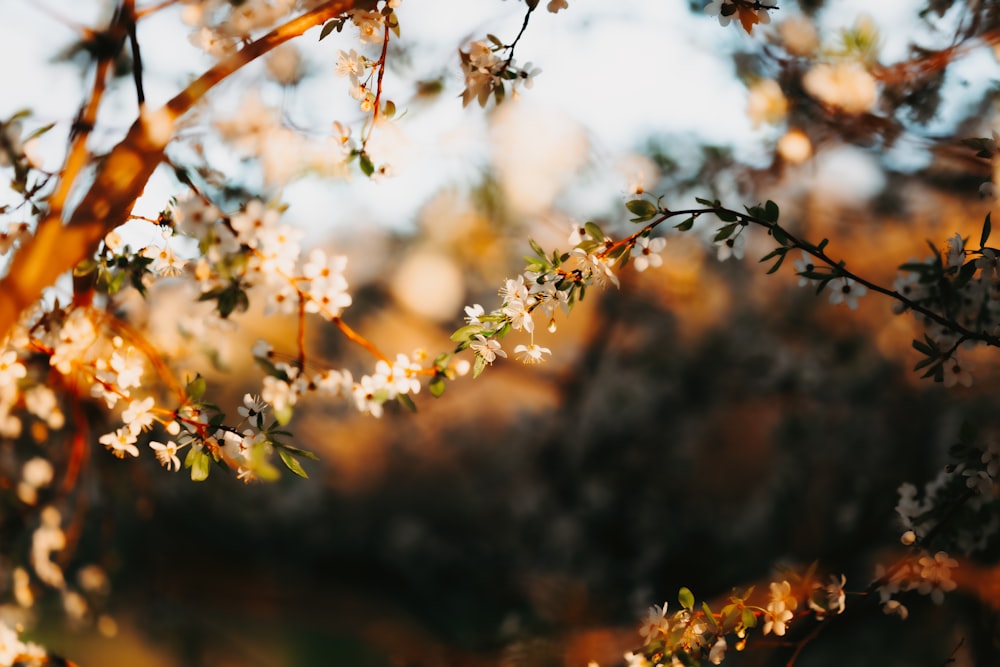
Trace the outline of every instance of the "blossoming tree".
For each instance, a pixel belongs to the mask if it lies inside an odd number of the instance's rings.
[[[313,450],[294,436],[298,411],[310,403],[334,401],[376,419],[395,403],[413,409],[422,390],[440,398],[452,383],[489,383],[495,367],[516,360],[535,366],[559,355],[560,323],[597,289],[610,302],[628,281],[666,269],[669,246],[731,264],[758,252],[767,274],[788,274],[836,307],[856,311],[861,300],[879,295],[889,310],[915,315],[921,330],[912,337],[917,369],[926,381],[967,388],[974,382],[967,359],[1000,346],[1000,251],[991,244],[990,206],[995,202],[996,156],[995,109],[979,125],[948,140],[972,162],[970,200],[985,212],[975,220],[975,234],[956,233],[924,259],[893,258],[899,274],[889,280],[855,267],[851,249],[819,236],[773,199],[724,181],[735,173],[777,173],[806,163],[829,137],[889,151],[904,133],[924,129],[940,110],[946,73],[972,53],[991,51],[1000,39],[1000,10],[990,3],[932,1],[918,11],[922,20],[947,37],[942,45],[912,47],[907,57],[891,64],[880,60],[878,30],[864,17],[827,40],[814,29],[824,3],[801,0],[798,9],[746,0],[694,3],[755,54],[743,59],[751,120],[777,128],[768,169],[713,164],[709,154],[691,177],[667,177],[632,184],[614,222],[572,221],[559,241],[522,239],[531,252],[523,271],[499,284],[496,303],[472,303],[452,319],[459,326],[432,352],[390,352],[353,324],[347,256],[306,242],[307,230],[289,223],[282,193],[302,175],[375,181],[408,177],[385,158],[385,137],[407,125],[406,107],[387,84],[395,58],[405,61],[406,15],[400,0],[175,0],[146,4],[122,0],[102,26],[77,27],[89,85],[74,117],[44,123],[26,110],[0,120],[0,166],[10,181],[0,245],[6,261],[0,292],[0,428],[4,449],[5,530],[28,528],[31,546],[10,556],[7,590],[17,610],[29,610],[47,592],[57,595],[69,617],[86,618],[93,592],[107,587],[100,570],[73,566],[67,537],[91,456],[152,457],[166,470],[200,482],[223,473],[248,483],[275,481],[285,472],[305,478]],[[652,606],[624,660],[631,665],[720,664],[729,651],[788,637],[784,658],[791,665],[823,630],[874,601],[888,614],[906,618],[915,593],[939,605],[956,587],[957,557],[996,554],[999,445],[989,429],[968,425],[955,432],[951,458],[939,477],[922,488],[901,481],[897,508],[902,546],[859,586],[825,564],[785,568],[762,586],[737,588],[721,599],[701,601],[685,585],[674,601]],[[247,98],[235,113],[213,112],[216,88],[266,57],[268,77],[290,91],[307,78],[293,45],[310,36],[328,44],[326,66],[354,106],[351,119],[328,118],[323,134],[303,131],[256,98]],[[564,0],[523,0],[514,34],[466,38],[458,47],[456,106],[495,109],[528,92],[540,70],[514,58],[537,12],[567,17],[575,8]],[[179,24],[211,63],[160,104],[147,101],[149,74],[143,64],[149,21]],[[222,404],[212,365],[226,368],[230,354],[254,361],[260,373],[235,409]],[[367,355],[367,366],[346,367],[317,355],[306,339],[321,327]],[[135,119],[106,147],[102,111],[110,93],[133,95]],[[292,326],[234,350],[223,349],[249,311]],[[0,664],[45,664],[45,651],[0,625]],[[140,212],[154,179],[163,175],[172,189],[151,215]],[[245,182],[214,167],[219,154],[253,165]],[[59,132],[58,168],[38,148]],[[418,93],[433,97],[446,85],[440,80],[419,82]]]

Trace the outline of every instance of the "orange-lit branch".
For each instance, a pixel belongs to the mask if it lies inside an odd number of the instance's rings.
[[[5,338],[22,313],[39,299],[43,289],[52,284],[58,277],[92,255],[105,234],[126,221],[136,200],[163,157],[165,147],[172,135],[171,125],[217,84],[253,60],[310,29],[353,8],[358,0],[331,0],[279,27],[213,66],[158,111],[140,115],[121,142],[109,153],[88,192],[64,226],[61,207],[52,207],[39,223],[35,235],[14,257],[7,276],[0,282],[0,340]]]
[[[339,317],[334,317],[331,321],[337,326],[343,335],[356,344],[360,346],[368,351],[379,360],[389,363],[389,359],[373,344],[355,331],[349,326]]]

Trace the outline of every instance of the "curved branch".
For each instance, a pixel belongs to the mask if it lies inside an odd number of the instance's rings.
[[[875,283],[847,269],[844,263],[828,256],[821,246],[816,246],[800,239],[776,223],[721,206],[676,210],[661,209],[657,218],[635,233],[613,244],[600,254],[607,255],[619,245],[633,243],[647,229],[655,228],[670,218],[683,215],[695,217],[707,214],[716,215],[720,213],[730,216],[741,224],[753,224],[769,230],[777,230],[788,239],[787,247],[798,249],[813,257],[829,268],[834,276],[848,278],[872,291],[888,297],[961,337],[962,341],[969,340],[981,342],[994,347],[1000,347],[1000,337],[984,332],[973,331],[960,323],[918,303],[894,290]]]
[[[331,0],[282,25],[214,65],[156,112],[142,110],[125,137],[104,159],[88,192],[64,226],[61,207],[52,208],[39,223],[34,237],[21,248],[11,263],[8,274],[0,283],[0,341],[6,337],[22,313],[39,299],[44,289],[54,283],[57,278],[94,253],[106,233],[124,223],[153,172],[163,159],[164,149],[172,136],[174,121],[186,112],[214,86],[250,62],[280,45],[353,8],[359,0]]]

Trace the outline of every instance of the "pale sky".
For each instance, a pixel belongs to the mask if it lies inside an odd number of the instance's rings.
[[[338,211],[346,224],[362,215],[402,228],[414,219],[415,210],[440,187],[450,183],[469,184],[499,143],[508,148],[513,138],[525,140],[521,151],[534,150],[532,165],[569,150],[581,136],[587,142],[584,154],[610,165],[654,135],[682,135],[736,146],[738,156],[749,161],[768,161],[764,140],[776,136],[773,128],[752,129],[745,114],[747,91],[733,76],[730,52],[763,37],[719,26],[715,19],[690,12],[685,1],[637,0],[571,0],[569,9],[553,16],[539,8],[517,50],[518,62],[530,61],[543,70],[532,89],[523,92],[521,117],[530,121],[520,133],[490,133],[486,120],[491,112],[474,107],[460,108],[456,49],[490,31],[509,42],[520,28],[524,4],[511,1],[463,3],[458,15],[455,0],[406,0],[399,11],[404,43],[412,45],[403,77],[387,74],[385,92],[405,114],[397,121],[403,141],[392,136],[396,177],[376,184],[357,177],[349,187],[307,181],[289,187],[284,194],[293,205],[289,215],[318,220],[316,211]],[[45,12],[35,0],[1,0],[0,5],[0,54],[4,62],[0,116],[31,106],[40,121],[60,123],[49,139],[47,155],[57,155],[83,90],[77,68],[45,66],[54,49],[67,43],[73,33]],[[318,30],[300,39],[317,77],[283,99],[286,113],[294,121],[321,133],[335,120],[350,122],[360,118],[345,81],[332,75],[338,49],[357,45],[349,30],[318,43]],[[212,62],[189,45],[172,8],[139,26],[150,104],[162,103],[180,89],[186,78]],[[831,27],[849,27],[861,12],[867,12],[884,31],[883,53],[888,61],[903,56],[917,1],[831,0],[824,22]],[[451,77],[443,98],[430,105],[410,104],[408,77],[431,77],[445,71]],[[609,166],[607,177],[588,187],[586,206],[600,206],[628,186],[624,176]],[[43,5],[73,20],[92,21],[101,15],[97,1],[51,0]],[[134,97],[129,93],[112,100],[101,119],[120,133],[134,117]],[[147,214],[157,211],[173,191],[169,177],[152,180],[144,204]],[[245,88],[236,82],[220,89],[215,101],[234,106]],[[548,166],[572,171],[575,167],[565,160]],[[988,65],[978,60],[971,65],[973,75]],[[46,167],[56,168],[58,160],[50,157]],[[542,129],[532,138],[530,128]],[[267,101],[282,100],[273,93]]]

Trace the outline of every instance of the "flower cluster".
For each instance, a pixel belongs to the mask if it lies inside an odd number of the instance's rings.
[[[942,604],[946,593],[957,589],[957,584],[953,579],[951,573],[960,564],[943,551],[939,551],[933,554],[921,549],[918,554],[897,564],[888,570],[880,565],[876,567],[876,589],[884,613],[888,615],[896,615],[905,620],[909,614],[908,608],[895,597],[902,592],[916,591],[920,594],[929,596],[935,604]]]
[[[19,636],[18,631],[4,622],[0,622],[0,665],[24,665],[49,664],[47,652],[40,646],[31,642],[23,642]]]
[[[618,240],[606,235],[599,225],[591,221],[573,226],[568,240],[572,248],[570,252],[554,251],[550,254],[532,241],[533,256],[521,276],[509,280],[500,291],[502,306],[488,314],[479,305],[467,310],[468,324],[454,333],[451,339],[460,344],[457,351],[471,347],[476,354],[475,377],[498,357],[506,357],[498,341],[513,329],[534,333],[533,315],[538,308],[548,320],[549,331],[556,331],[554,316],[557,308],[568,313],[591,285],[620,284],[616,271],[632,261],[638,272],[663,265],[660,254],[667,244],[666,238],[654,234],[655,229],[671,218],[685,216],[684,220],[673,227],[676,232],[689,232],[701,216],[710,215],[723,223],[708,236],[719,261],[743,259],[749,230],[753,226],[763,227],[778,243],[778,247],[760,260],[776,260],[769,273],[780,268],[789,250],[802,249],[802,259],[795,263],[801,285],[814,283],[818,293],[830,286],[830,303],[842,303],[854,309],[868,288],[845,269],[843,263],[834,262],[824,252],[826,241],[814,245],[793,237],[778,224],[779,209],[773,201],[749,207],[744,214],[725,208],[718,201],[696,198],[702,209],[671,210],[662,205],[661,199],[644,193],[625,202],[625,206],[632,216],[631,222],[643,225],[639,230]],[[533,354],[522,355],[522,360],[535,362],[541,359],[541,354],[536,348]],[[518,346],[529,352],[533,346]],[[549,348],[540,348],[546,355]]]
[[[506,84],[511,84],[512,91],[516,93],[518,84],[531,89],[534,78],[542,71],[528,63],[520,67],[512,57],[513,47],[505,45],[493,35],[488,35],[488,41],[475,41],[470,44],[467,51],[459,51],[462,68],[465,78],[465,88],[462,93],[463,107],[475,100],[484,107],[492,96],[498,103],[502,102],[507,93]]]
[[[520,344],[513,349],[518,358],[525,363],[540,363],[552,350],[534,343],[535,317],[540,315],[547,324],[547,330],[552,334],[557,328],[555,317],[557,312],[569,313],[576,302],[583,300],[587,288],[593,285],[620,284],[615,268],[626,265],[632,252],[636,254],[635,266],[638,271],[662,265],[660,254],[665,245],[665,239],[651,236],[649,227],[618,242],[607,236],[595,222],[572,226],[568,241],[573,246],[570,252],[554,251],[550,254],[532,240],[531,245],[534,254],[521,275],[507,280],[499,292],[502,305],[489,313],[479,304],[466,308],[467,324],[452,335],[452,340],[459,343],[456,352],[471,348],[476,355],[473,376],[477,376],[498,357],[507,357],[499,341],[511,331],[523,331],[530,335],[530,344]]]
[[[385,176],[391,174],[391,166],[387,164],[376,167],[365,148],[378,120],[391,119],[397,111],[393,101],[383,99],[382,81],[385,69],[390,36],[400,34],[398,19],[395,10],[403,0],[385,0],[382,10],[353,10],[346,16],[329,21],[323,28],[319,39],[325,38],[332,30],[342,31],[347,19],[359,30],[360,45],[371,44],[382,45],[378,59],[371,59],[353,48],[339,51],[336,66],[336,74],[349,80],[351,97],[358,101],[360,109],[366,116],[367,129],[359,147],[352,142],[349,128],[338,122],[334,122],[334,133],[342,147],[348,151],[349,158],[358,157],[361,170],[367,176]]]
[[[795,584],[785,580],[770,582],[767,604],[764,608],[753,602],[754,589],[733,592],[728,601],[717,613],[705,601],[696,609],[694,596],[688,588],[681,588],[678,597],[680,609],[672,615],[667,614],[667,604],[651,606],[638,632],[645,642],[641,650],[627,653],[624,658],[629,666],[644,667],[698,664],[705,658],[712,664],[720,664],[724,659],[731,640],[737,650],[745,649],[749,631],[762,624],[762,634],[784,636],[788,625],[796,615],[796,609],[807,606],[820,621],[825,615],[842,613],[845,608],[844,576],[831,576],[826,584],[815,579],[815,568],[810,568],[803,576],[794,576]]]
[[[899,500],[895,508],[904,532],[900,541],[907,545],[919,543],[923,547],[957,549],[960,553],[968,555],[988,549],[1000,530],[1000,518],[996,511],[998,497],[997,484],[1000,478],[1000,448],[995,437],[988,438],[985,445],[979,443],[972,428],[965,424],[959,442],[951,447],[953,461],[921,490],[907,481],[898,488]]]
[[[520,32],[509,46],[493,34],[488,34],[485,40],[473,41],[466,51],[459,50],[460,63],[465,77],[465,88],[462,93],[463,106],[467,106],[475,99],[482,108],[486,106],[491,97],[499,104],[504,100],[508,92],[508,84],[512,95],[517,96],[518,87],[531,88],[534,80],[542,71],[529,63],[519,66],[514,58],[515,48],[528,25],[532,13],[538,6],[540,0],[525,0],[528,8]],[[548,12],[555,13],[568,8],[568,0],[550,0],[546,6]]]
[[[977,249],[968,249],[968,240],[957,234],[950,239],[944,253],[933,248],[933,256],[922,261],[911,261],[900,266],[901,274],[893,286],[896,293],[906,297],[898,312],[914,311],[925,325],[924,341],[915,341],[914,346],[925,357],[916,367],[924,370],[924,377],[932,377],[950,387],[959,384],[970,387],[972,380],[968,363],[960,359],[959,350],[976,344],[996,344],[1000,329],[1000,250],[987,245],[991,230],[990,216],[986,215]],[[939,316],[928,318],[928,311]]]
[[[213,57],[221,57],[235,52],[242,43],[250,39],[253,34],[270,29],[280,20],[288,16],[300,4],[298,0],[250,0],[236,4],[221,0],[183,0],[182,20],[193,29],[189,36],[190,42]]]

